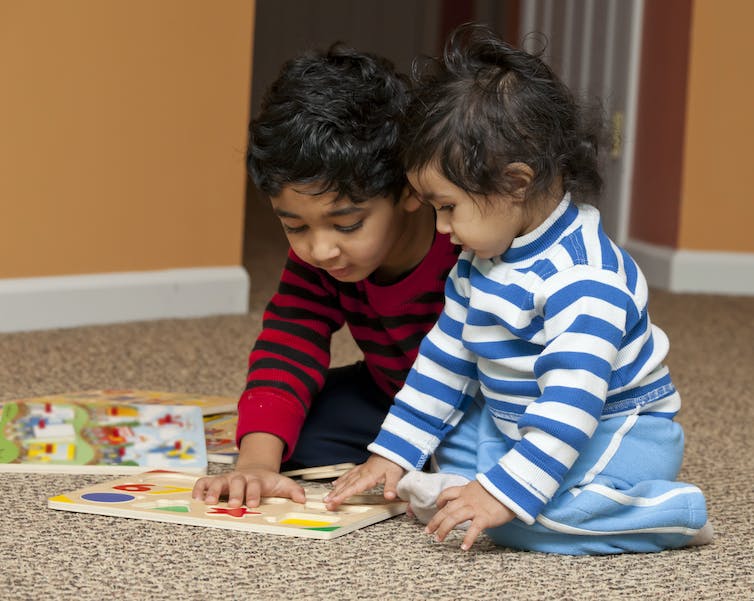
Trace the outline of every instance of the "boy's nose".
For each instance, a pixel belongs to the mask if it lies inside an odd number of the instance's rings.
[[[318,235],[313,238],[310,250],[313,260],[317,263],[324,263],[338,256],[339,252],[338,246],[331,240],[329,236],[322,235]]]

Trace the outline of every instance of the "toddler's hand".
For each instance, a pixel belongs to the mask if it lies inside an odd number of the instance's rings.
[[[435,540],[442,542],[450,531],[457,525],[469,520],[472,522],[467,530],[461,545],[462,550],[469,550],[479,535],[486,529],[502,525],[515,518],[515,514],[482,487],[478,481],[472,481],[465,485],[447,488],[437,497],[437,506],[439,510],[429,522],[425,530],[429,534],[435,533]]]
[[[271,496],[288,498],[299,503],[305,503],[306,499],[304,489],[293,480],[269,469],[252,466],[248,467],[237,467],[235,471],[220,475],[203,477],[196,481],[192,493],[193,499],[202,500],[207,504],[217,503],[222,495],[227,494],[229,507],[238,507],[244,504],[248,507],[257,507],[260,503],[261,498]]]
[[[398,482],[403,475],[405,470],[394,462],[377,455],[372,455],[365,463],[357,466],[336,480],[333,485],[333,490],[324,499],[328,510],[334,510],[351,496],[362,492],[384,482],[384,497],[388,500],[395,500],[397,496],[396,489]]]

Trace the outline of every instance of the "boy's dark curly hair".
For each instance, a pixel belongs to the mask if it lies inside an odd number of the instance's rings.
[[[433,163],[453,183],[468,192],[485,196],[498,193],[511,194],[518,186],[517,181],[504,169],[510,162],[526,163],[534,171],[534,178],[526,192],[528,198],[550,192],[559,175],[563,178],[564,189],[581,201],[599,193],[602,182],[598,166],[598,140],[602,135],[601,119],[586,118],[569,90],[540,58],[506,44],[488,27],[476,24],[465,24],[456,29],[447,41],[442,59],[414,63],[413,77],[417,86],[406,117],[403,156],[406,170],[416,170]]]
[[[254,182],[267,195],[276,196],[286,184],[321,184],[320,194],[334,191],[357,202],[376,196],[392,196],[398,199],[406,181],[399,153],[399,125],[408,101],[408,78],[396,72],[391,62],[372,54],[359,52],[336,42],[326,52],[310,51],[284,64],[276,80],[266,92],[259,115],[250,123],[247,168]]]

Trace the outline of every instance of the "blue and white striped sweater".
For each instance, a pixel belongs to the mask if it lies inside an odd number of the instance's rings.
[[[419,356],[370,450],[393,460],[408,469],[419,469],[449,430],[459,422],[469,402],[479,391],[501,434],[513,445],[495,468],[477,477],[484,487],[526,522],[531,524],[555,492],[602,419],[638,412],[673,418],[681,401],[662,363],[669,347],[666,335],[650,323],[647,312],[647,284],[633,260],[604,235],[596,208],[572,204],[567,196],[539,228],[515,240],[504,256],[490,260],[477,258],[470,252],[463,252],[447,280],[445,310],[420,347]]]

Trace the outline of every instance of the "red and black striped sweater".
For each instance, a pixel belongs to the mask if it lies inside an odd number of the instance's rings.
[[[264,313],[262,330],[250,354],[247,386],[239,401],[237,441],[249,432],[264,432],[276,435],[286,443],[285,462],[294,448],[312,400],[322,388],[329,367],[331,335],[346,324],[364,356],[364,361],[376,384],[391,397],[400,389],[417,355],[419,344],[437,320],[443,306],[445,280],[459,253],[447,235],[436,234],[432,247],[421,263],[398,282],[388,285],[377,285],[367,280],[351,283],[339,282],[325,272],[306,263],[290,250],[277,293],[273,296]]]

